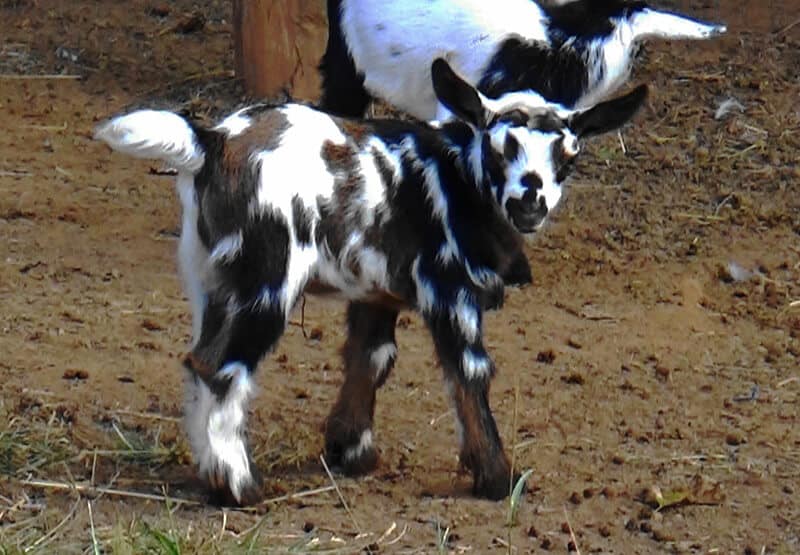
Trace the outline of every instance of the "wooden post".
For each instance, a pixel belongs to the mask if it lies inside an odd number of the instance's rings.
[[[247,93],[260,97],[273,98],[285,92],[295,99],[313,101],[319,98],[319,79],[317,67],[324,50],[327,38],[327,25],[325,0],[234,0],[234,14],[233,18],[236,72],[243,80]]]

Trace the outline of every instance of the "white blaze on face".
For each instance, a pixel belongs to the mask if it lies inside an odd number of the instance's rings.
[[[527,174],[535,174],[541,181],[541,188],[536,191],[537,203],[540,198],[544,198],[548,211],[552,211],[561,199],[561,184],[557,182],[555,163],[552,157],[553,144],[564,136],[562,132],[543,132],[520,127],[496,130],[492,135],[492,146],[498,152],[503,153],[506,138],[509,134],[516,139],[519,145],[518,155],[515,160],[506,162],[506,185],[500,203],[504,211],[508,199],[521,199],[529,189],[522,181]],[[577,154],[577,141],[573,142],[574,136],[565,129],[567,135],[566,140]]]

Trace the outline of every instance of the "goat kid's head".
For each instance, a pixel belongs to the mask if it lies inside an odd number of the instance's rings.
[[[544,224],[547,215],[560,202],[562,185],[571,171],[580,148],[579,140],[585,137],[602,134],[619,128],[633,116],[646,98],[647,86],[641,85],[627,94],[583,110],[567,110],[560,105],[549,103],[537,94],[529,91],[509,93],[495,100],[488,99],[458,76],[443,59],[436,59],[432,66],[433,86],[439,101],[460,120],[468,124],[476,133],[469,156],[469,165],[478,182],[489,190],[504,214],[521,233],[532,233]]]

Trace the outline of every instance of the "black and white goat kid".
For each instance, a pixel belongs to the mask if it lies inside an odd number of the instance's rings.
[[[442,57],[471,84],[493,99],[512,91],[536,91],[548,100],[572,108],[589,107],[617,91],[628,78],[636,52],[644,39],[654,37],[673,39],[705,39],[725,32],[725,26],[705,23],[680,15],[649,8],[645,2],[624,0],[575,0],[559,5],[543,6],[532,0],[328,0],[329,34],[327,48],[320,65],[323,80],[321,108],[332,113],[356,117],[363,116],[371,97],[379,98],[422,120],[443,119],[448,115],[438,103],[431,85],[429,69],[433,59]]]
[[[194,343],[184,365],[188,368],[186,424],[198,469],[221,501],[248,504],[260,499],[261,488],[246,442],[246,405],[253,392],[252,372],[283,333],[291,310],[302,292],[339,292],[350,302],[347,314],[348,336],[344,349],[345,381],[325,426],[326,459],[351,475],[371,471],[378,461],[371,430],[377,389],[385,382],[396,359],[395,326],[399,309],[417,309],[430,329],[461,426],[461,463],[472,472],[476,495],[497,499],[508,495],[510,470],[487,399],[494,366],[482,342],[482,312],[502,304],[504,267],[520,256],[521,234],[537,229],[562,195],[560,184],[578,150],[581,137],[616,129],[632,116],[646,96],[646,87],[583,111],[560,113],[516,98],[488,100],[457,76],[442,59],[431,67],[436,95],[458,118],[439,127],[419,122],[344,120],[299,104],[244,109],[228,117],[217,127],[209,130],[168,111],[137,111],[100,125],[95,135],[115,149],[135,156],[160,158],[178,169],[177,187],[184,211],[178,261],[194,313]]]

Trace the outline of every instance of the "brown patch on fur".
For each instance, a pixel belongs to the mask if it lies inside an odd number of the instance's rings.
[[[264,150],[273,150],[278,148],[281,138],[289,126],[289,122],[285,115],[276,109],[274,109],[252,116],[251,125],[240,134],[226,139],[222,155],[224,167],[230,172],[238,172],[248,167],[249,159],[253,153]],[[232,188],[236,188],[237,180],[228,180]]]
[[[216,372],[212,367],[203,361],[193,353],[189,352],[184,357],[182,363],[185,368],[199,377],[205,382],[208,383],[212,380]]]
[[[488,388],[477,386],[477,384],[466,385],[460,381],[453,383],[453,395],[459,420],[462,426],[463,436],[460,457],[461,464],[473,473],[473,492],[477,495],[491,499],[501,499],[509,495],[510,465],[502,447],[488,403]]]
[[[363,144],[370,133],[370,131],[366,125],[358,121],[337,119],[337,123],[344,134],[352,138],[355,143],[361,145]]]

